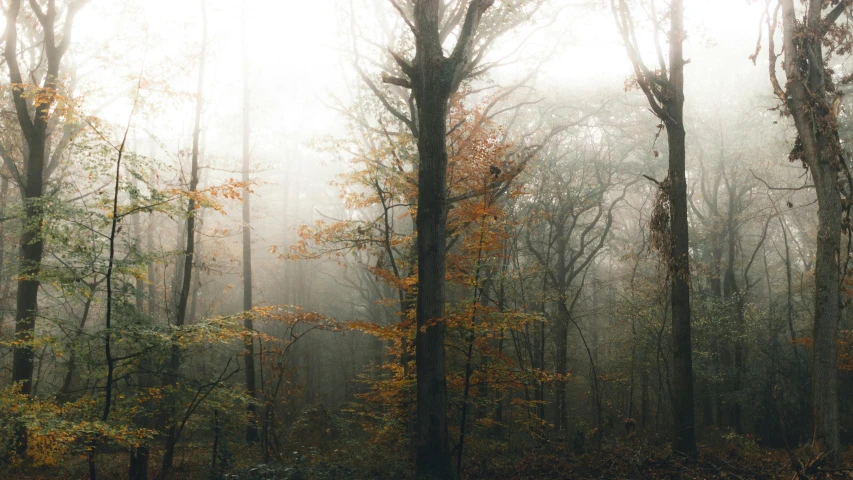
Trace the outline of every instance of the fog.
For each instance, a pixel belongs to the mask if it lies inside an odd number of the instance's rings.
[[[853,317],[850,312],[853,184],[850,166],[851,1],[777,0],[240,0],[5,0],[2,38],[0,144],[0,465],[3,478],[257,479],[716,478],[847,478],[853,451]]]

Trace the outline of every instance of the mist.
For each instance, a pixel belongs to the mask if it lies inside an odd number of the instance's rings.
[[[847,478],[853,466],[853,317],[850,313],[853,183],[850,166],[851,1],[580,0],[241,0],[6,0],[0,81],[0,409],[0,470],[4,479],[340,479]]]

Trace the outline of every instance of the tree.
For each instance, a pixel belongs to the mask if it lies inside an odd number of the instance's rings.
[[[19,172],[13,161],[6,159],[7,168],[15,167],[13,171],[20,183],[19,187],[25,207],[24,229],[21,238],[21,269],[17,292],[15,337],[19,343],[14,347],[12,374],[13,382],[21,382],[21,392],[28,396],[32,391],[33,369],[33,350],[31,344],[38,309],[39,277],[44,249],[44,241],[42,237],[43,219],[42,198],[44,191],[45,174],[50,170],[54,158],[50,156],[49,139],[52,128],[53,110],[59,97],[60,81],[59,77],[62,60],[70,44],[75,15],[86,4],[85,0],[76,0],[69,3],[61,31],[62,39],[57,39],[60,28],[57,24],[58,13],[55,0],[48,0],[46,11],[34,0],[29,2],[43,31],[44,39],[44,52],[47,68],[41,85],[36,87],[34,92],[25,83],[18,62],[18,18],[21,8],[21,0],[12,0],[6,10],[5,59],[8,67],[16,115],[27,147],[23,164],[23,172]],[[17,452],[22,455],[27,449],[26,431],[21,431],[18,436]],[[32,102],[26,97],[35,93],[40,101]]]
[[[630,151],[620,152],[616,140],[607,135],[598,142],[581,133],[580,138],[554,142],[553,148],[544,149],[540,166],[534,169],[535,175],[528,187],[536,190],[528,217],[532,219],[525,232],[527,249],[543,268],[545,289],[543,293],[542,309],[545,314],[545,298],[552,298],[556,312],[554,321],[555,343],[555,373],[561,377],[555,388],[556,409],[554,423],[557,429],[568,431],[566,387],[568,373],[567,354],[570,325],[575,325],[580,330],[574,315],[584,287],[586,275],[609,240],[616,207],[624,200],[625,192],[609,200],[608,195],[617,190],[619,169],[624,167],[624,160],[614,161],[610,159],[621,154],[628,155]],[[600,401],[597,375],[591,381],[598,411],[597,428],[601,429]],[[590,355],[591,370],[595,373],[595,366]],[[545,346],[539,345],[540,355]]]
[[[656,16],[654,0],[650,4],[659,69],[651,71],[642,60],[631,13],[625,0],[611,0],[611,8],[629,58],[633,64],[635,80],[646,97],[653,112],[660,120],[667,133],[669,170],[666,178],[658,184],[660,189],[653,226],[659,233],[657,247],[670,267],[673,376],[674,451],[690,455],[696,454],[691,332],[690,291],[687,192],[685,169],[686,151],[683,113],[684,95],[684,74],[683,43],[685,36],[683,21],[683,0],[671,0],[669,15],[669,65],[665,61],[659,38],[660,25]]]
[[[846,0],[831,2],[808,0],[803,20],[798,20],[794,0],[779,0],[771,18],[769,11],[765,12],[768,34],[769,71],[771,84],[786,113],[792,117],[797,131],[797,139],[789,157],[790,161],[801,160],[810,173],[814,181],[818,206],[817,245],[814,276],[815,280],[813,339],[813,375],[812,380],[814,436],[812,446],[814,457],[826,456],[831,464],[837,465],[840,461],[840,454],[837,356],[838,352],[837,340],[841,301],[841,232],[851,233],[849,221],[842,222],[842,209],[849,217],[850,207],[849,197],[843,201],[839,185],[843,178],[852,190],[853,184],[842,150],[838,129],[838,106],[841,99],[826,60],[836,53],[849,52],[851,44],[849,27],[836,25],[836,21],[851,4]],[[786,81],[783,87],[777,77],[776,66],[778,56],[773,42],[780,10],[782,15],[783,65]]]
[[[242,180],[245,185],[243,189],[242,216],[243,266],[243,310],[248,312],[253,308],[252,285],[252,265],[251,216],[249,183],[250,157],[250,114],[248,71],[247,24],[246,17],[247,13],[245,0],[243,6],[242,45],[243,119],[242,146]],[[246,392],[253,400],[256,396],[256,380],[253,335],[248,335],[245,345],[244,359]],[[251,419],[246,432],[246,439],[250,442],[257,442],[259,438],[257,426],[254,420],[257,414],[257,409],[254,402],[249,402],[248,409]],[[254,329],[251,315],[246,315],[244,327],[250,332]]]
[[[445,312],[445,288],[447,217],[447,116],[450,97],[458,89],[468,70],[475,38],[481,18],[495,0],[473,0],[468,4],[466,16],[451,56],[444,56],[440,29],[443,2],[436,0],[419,0],[414,3],[413,23],[409,24],[415,39],[415,55],[411,62],[395,55],[396,61],[408,79],[385,77],[386,82],[411,88],[417,107],[417,139],[419,160],[418,167],[418,209],[417,216],[418,290],[416,310],[417,432],[416,470],[420,474],[442,478],[454,477],[449,449],[447,426],[447,392],[444,341],[446,327],[442,322]]]
[[[202,24],[202,38],[194,118],[194,125],[192,139],[190,178],[188,189],[189,198],[187,202],[185,236],[186,244],[183,254],[183,266],[175,321],[174,326],[178,328],[185,327],[187,308],[191,292],[191,282],[194,262],[195,244],[195,223],[197,211],[197,193],[199,177],[199,145],[201,126],[201,118],[204,93],[205,65],[207,49],[207,21],[206,0],[201,0]],[[163,477],[171,467],[174,457],[174,449],[178,439],[179,429],[177,419],[170,419],[167,429],[165,449],[163,457]],[[174,385],[178,382],[177,374],[181,364],[180,345],[172,344],[168,368],[169,373],[166,377],[166,385]]]

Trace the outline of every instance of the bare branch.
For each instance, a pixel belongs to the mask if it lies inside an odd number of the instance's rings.
[[[417,36],[417,31],[415,27],[401,7],[395,0],[388,0],[392,5],[399,13],[404,22],[405,22],[415,36]]]
[[[383,83],[399,86],[404,88],[411,89],[412,86],[410,81],[402,78],[391,76],[384,72],[383,72],[381,76]]]

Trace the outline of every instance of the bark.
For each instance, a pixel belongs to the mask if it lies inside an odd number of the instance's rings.
[[[813,417],[815,432],[813,449],[815,454],[828,454],[830,461],[834,466],[840,464],[839,412],[838,396],[837,339],[838,322],[840,313],[840,297],[839,293],[840,275],[837,257],[839,252],[841,208],[841,202],[834,177],[836,173],[835,166],[824,164],[818,165],[821,177],[832,180],[815,181],[819,203],[817,247],[815,263],[815,318],[813,330],[814,347],[813,354]]]
[[[418,292],[416,306],[417,431],[416,470],[419,475],[441,478],[454,478],[448,442],[447,421],[447,394],[444,340],[446,328],[444,323],[447,220],[447,115],[450,96],[457,90],[469,65],[475,35],[482,15],[492,4],[494,0],[471,0],[456,45],[448,58],[444,56],[440,34],[442,1],[438,0],[417,0],[414,4],[415,59],[410,63],[395,56],[402,70],[409,78],[408,83],[414,94],[418,119],[416,133],[419,159],[418,172],[417,242],[418,264]]]
[[[669,144],[669,171],[671,186],[671,259],[673,271],[671,277],[672,338],[673,386],[673,405],[675,436],[673,448],[676,452],[693,455],[696,451],[692,358],[691,328],[690,319],[689,255],[685,168],[685,135],[682,119],[683,95],[680,101],[675,101],[668,108],[670,115],[679,120],[667,123],[667,133]],[[675,64],[684,65],[681,56],[681,41],[671,48],[678,51],[671,54],[672,64],[672,76],[674,81],[676,74]],[[674,12],[677,7],[680,15],[680,2],[675,0],[672,4]]]
[[[446,327],[443,322],[445,303],[446,233],[446,178],[447,162],[446,137],[447,93],[431,84],[430,91],[419,94],[418,111],[421,122],[418,143],[419,161],[419,191],[417,221],[418,263],[418,292],[416,310],[417,325],[416,344],[418,442],[417,449],[417,468],[421,472],[442,477],[451,473],[447,431],[447,395],[444,340]],[[425,83],[440,83],[440,73],[431,68],[426,74],[436,77]]]
[[[814,455],[826,455],[832,465],[840,464],[840,454],[837,355],[836,339],[840,314],[840,242],[842,218],[842,201],[838,186],[840,172],[846,161],[842,156],[835,108],[832,104],[836,99],[831,78],[827,78],[823,43],[832,44],[827,37],[827,29],[847,7],[848,1],[839,2],[826,15],[822,15],[825,1],[810,0],[803,21],[797,21],[794,0],[781,0],[784,60],[783,65],[787,80],[784,91],[775,75],[776,56],[770,36],[770,77],[774,90],[793,118],[798,134],[797,143],[791,154],[791,160],[801,159],[808,168],[814,181],[818,205],[817,245],[815,259],[815,315],[813,329],[813,377],[812,381],[814,437],[812,443]],[[775,30],[775,18],[769,29]]]

